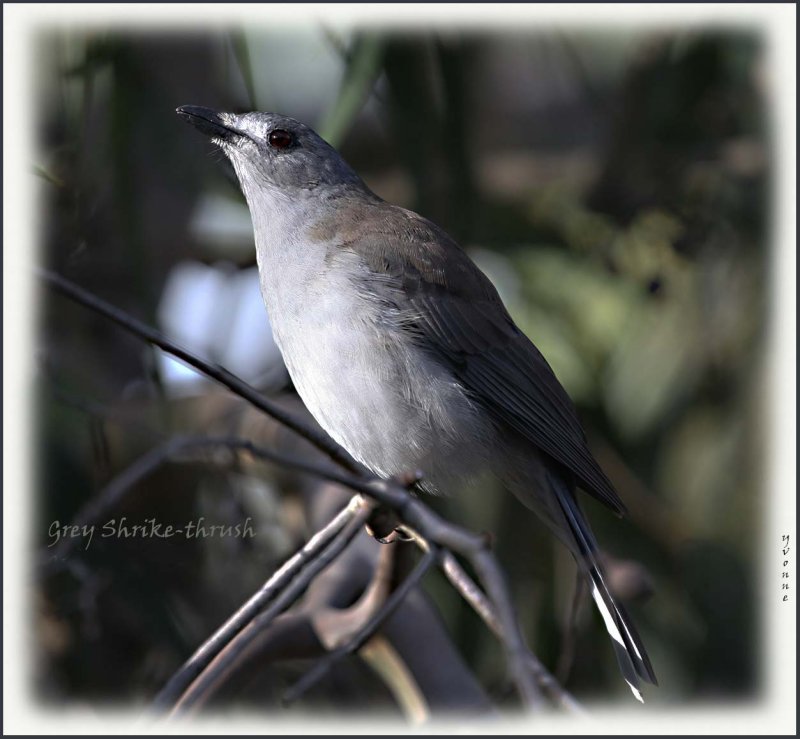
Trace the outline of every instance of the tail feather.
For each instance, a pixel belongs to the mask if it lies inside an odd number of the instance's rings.
[[[592,596],[601,615],[612,642],[621,672],[637,700],[643,702],[640,690],[641,681],[657,685],[657,681],[651,664],[641,640],[624,608],[614,600],[604,580],[603,573],[596,556],[597,545],[572,493],[559,481],[554,481],[553,488],[575,544],[575,554],[579,565],[590,580]]]

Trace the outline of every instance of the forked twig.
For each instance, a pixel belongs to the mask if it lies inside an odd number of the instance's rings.
[[[360,495],[355,495],[346,506],[325,526],[312,536],[306,544],[280,567],[257,592],[224,623],[184,664],[172,677],[156,697],[153,704],[155,708],[163,709],[172,706],[197,677],[205,670],[212,661],[258,614],[262,609],[277,598],[307,564],[320,555],[335,537],[356,518],[361,521],[360,512],[368,512],[368,502]]]
[[[191,683],[177,701],[170,715],[174,716],[187,711],[201,701],[206,693],[211,690],[233,670],[241,656],[270,624],[299,597],[314,578],[333,561],[361,530],[369,513],[368,507],[360,508],[356,513],[334,537],[327,547],[318,553],[270,603],[267,607],[228,640]]]
[[[359,650],[370,639],[397,608],[412,589],[416,587],[438,558],[438,548],[429,548],[413,570],[397,589],[393,591],[378,610],[349,640],[321,659],[297,682],[284,693],[283,702],[289,704],[297,700],[317,682],[342,658]]]

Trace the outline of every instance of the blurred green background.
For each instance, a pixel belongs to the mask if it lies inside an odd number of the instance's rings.
[[[173,113],[178,104],[199,104],[223,110],[270,110],[297,117],[327,137],[382,198],[415,209],[451,232],[495,282],[515,319],[542,351],[578,406],[593,450],[632,513],[625,522],[585,500],[618,592],[627,599],[662,684],[646,696],[653,702],[671,704],[756,695],[760,682],[756,587],[762,503],[764,328],[766,319],[770,146],[762,43],[756,35],[738,31],[474,33],[446,32],[338,32],[310,24],[291,28],[220,29],[181,35],[76,29],[42,32],[37,55],[38,153],[32,172],[40,187],[41,263],[164,330],[208,309],[207,299],[170,317],[163,295],[177,266],[206,266],[229,280],[255,265],[249,216],[227,161]],[[297,497],[302,482],[273,468],[194,463],[166,465],[131,492],[114,516],[180,521],[203,515],[215,523],[256,520],[256,538],[195,541],[95,541],[62,572],[36,580],[37,690],[47,701],[145,703],[201,641],[310,533]],[[162,357],[102,319],[56,296],[43,295],[38,351],[38,467],[36,540],[44,548],[52,521],[68,522],[105,484],[145,451],[175,434],[222,428],[281,444],[283,434],[211,384],[173,385]],[[454,521],[493,532],[531,647],[580,700],[628,698],[599,617],[584,603],[578,618],[573,660],[563,653],[575,577],[569,557],[512,497],[487,488],[481,495],[428,501]],[[442,579],[431,575],[426,584],[460,650],[491,695],[502,701],[511,694],[497,642]],[[298,402],[274,356],[249,379],[292,408]],[[275,694],[252,692],[237,699],[272,707]],[[226,363],[218,344],[200,342],[199,354]],[[345,699],[328,684],[305,700]]]

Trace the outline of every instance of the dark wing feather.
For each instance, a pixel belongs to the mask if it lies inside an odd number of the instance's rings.
[[[345,239],[345,249],[357,253],[367,268],[367,277],[381,284],[366,288],[377,299],[389,304],[398,326],[410,333],[424,347],[446,361],[466,388],[500,423],[508,425],[572,473],[581,487],[621,515],[625,507],[589,450],[573,404],[543,356],[513,322],[490,281],[451,238],[437,226],[411,212],[382,203],[371,205],[370,218],[356,218],[370,227],[355,228],[350,239]]]
[[[589,451],[572,402],[540,352],[514,324],[499,301],[482,301],[466,304],[463,298],[450,296],[421,285],[417,293],[409,298],[409,308],[417,318],[417,328],[451,364],[458,379],[500,421],[510,426],[573,473],[581,487],[620,514],[624,513],[624,506],[607,478]]]

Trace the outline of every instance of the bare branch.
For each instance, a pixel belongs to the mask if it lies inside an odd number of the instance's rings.
[[[410,723],[419,726],[429,718],[431,710],[427,696],[423,691],[404,661],[385,636],[379,634],[372,637],[359,651],[359,657],[371,667],[383,680],[403,710]]]
[[[467,574],[458,562],[455,556],[450,552],[445,552],[442,558],[442,569],[447,578],[455,588],[473,608],[492,631],[497,635],[501,635],[501,629],[492,605],[484,593]]]
[[[294,555],[281,566],[256,593],[225,622],[189,659],[172,677],[154,700],[153,706],[158,709],[170,707],[195,679],[234,638],[240,632],[247,627],[264,607],[277,598],[307,564],[320,555],[337,535],[355,519],[361,522],[370,507],[361,495],[356,495],[327,525],[320,530]]]
[[[395,554],[405,550],[403,546],[384,546],[371,537],[358,536],[308,587],[301,602],[280,616],[243,651],[232,669],[194,704],[192,713],[202,707],[224,690],[229,692],[239,682],[280,660],[318,659],[349,638],[385,602]],[[371,667],[384,683],[410,722],[417,723],[438,710],[484,716],[494,714],[490,700],[465,664],[424,593],[418,587],[412,590],[382,627],[380,635],[373,636],[358,652],[358,657]],[[309,517],[320,525],[327,522],[347,501],[348,489],[330,484],[314,486],[306,498]],[[343,607],[359,593],[356,605]]]
[[[193,708],[204,699],[206,693],[214,690],[217,684],[225,679],[263,631],[287,608],[300,596],[312,580],[333,561],[360,531],[369,514],[368,505],[358,509],[356,513],[334,537],[327,547],[318,553],[271,602],[264,611],[251,620],[222,647],[186,690],[175,705],[170,715],[175,716]],[[158,705],[165,705],[159,694]],[[219,645],[220,639],[214,645]]]
[[[361,626],[369,620],[386,600],[389,594],[395,561],[394,555],[396,548],[383,545],[378,552],[372,578],[356,602],[347,608],[327,607],[306,608],[311,614],[313,627],[323,645],[330,651],[351,639]]]
[[[290,704],[299,698],[326,674],[335,663],[345,656],[357,651],[371,638],[402,602],[407,595],[421,580],[437,559],[438,548],[430,548],[424,555],[413,571],[387,599],[383,605],[349,640],[322,659],[283,695],[284,702]]]
[[[466,572],[451,552],[443,552],[440,564],[442,570],[453,586],[471,606],[493,632],[502,640],[502,631],[493,604]],[[560,684],[528,649],[525,658],[530,668],[536,676],[540,687],[556,705],[576,714],[583,714],[584,710],[573,696],[563,688]],[[416,533],[413,538],[423,549],[426,545]]]

